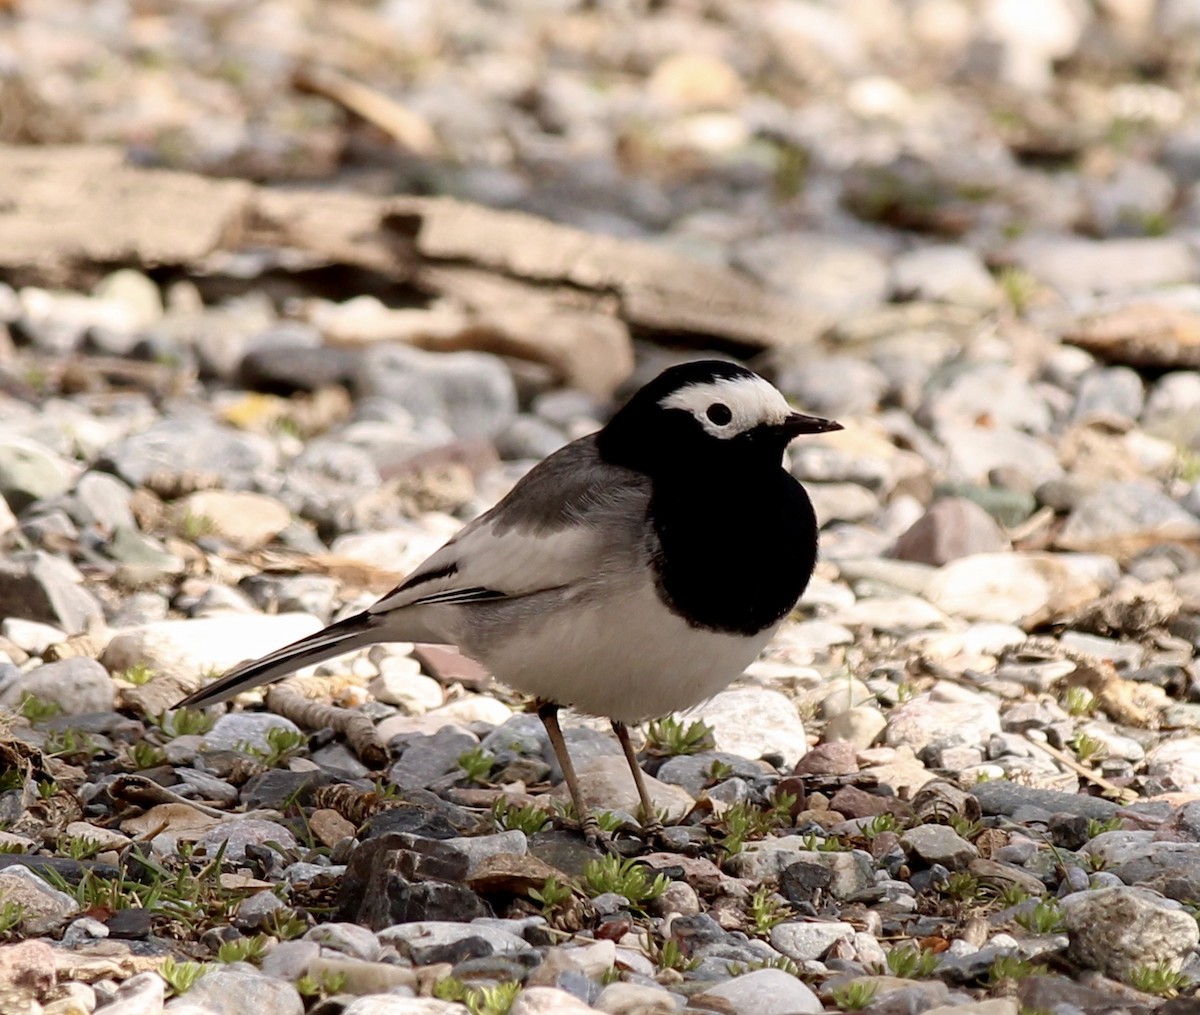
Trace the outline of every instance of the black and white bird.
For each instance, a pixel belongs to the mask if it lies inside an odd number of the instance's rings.
[[[633,773],[646,821],[655,815],[627,726],[695,705],[727,686],[753,661],[795,605],[809,582],[817,556],[817,521],[804,488],[783,467],[784,448],[797,436],[842,429],[837,422],[794,412],[776,387],[740,364],[705,360],[673,366],[636,392],[600,431],[572,442],[531,469],[496,506],[467,525],[396,588],[368,609],[237,669],[179,703],[193,708],[212,704],[331,657],[377,642],[405,641],[455,644],[504,682],[533,696],[584,828],[594,839],[599,829],[586,807],[558,722],[561,705],[610,719]]]

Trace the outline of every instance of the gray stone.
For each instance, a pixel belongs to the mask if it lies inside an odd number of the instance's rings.
[[[318,943],[322,946],[352,957],[370,962],[378,961],[383,953],[376,935],[368,929],[351,923],[337,922],[318,924],[305,934],[304,940]]]
[[[461,1015],[465,1009],[461,1004],[425,997],[410,997],[385,994],[374,994],[356,998],[341,1011],[341,1015]]]
[[[1084,965],[1125,981],[1140,967],[1162,963],[1176,970],[1200,941],[1200,930],[1194,917],[1180,908],[1172,908],[1154,893],[1135,888],[1115,887],[1082,892],[1067,896],[1061,903],[1063,918],[1070,937],[1070,951],[1073,958]]]
[[[0,907],[11,903],[21,907],[22,917],[20,927],[25,936],[33,937],[52,932],[81,910],[80,906],[71,896],[52,887],[27,867],[17,864],[0,869]]]
[[[186,565],[181,556],[170,552],[154,537],[142,533],[130,526],[120,526],[114,532],[103,550],[109,558],[121,565],[124,573],[132,577],[133,581],[150,583],[182,573]]]
[[[929,865],[940,864],[952,870],[965,869],[978,855],[978,851],[972,844],[961,837],[950,826],[937,824],[924,824],[905,831],[900,838],[901,844],[907,852],[914,854]]]
[[[888,271],[885,260],[876,250],[847,239],[815,232],[791,232],[760,237],[742,245],[734,252],[737,265],[809,311],[834,317],[873,309],[883,303],[887,297]]]
[[[900,255],[893,261],[891,284],[894,297],[943,302],[986,310],[998,305],[1000,297],[999,288],[976,252],[969,247],[953,245],[936,245],[917,248]]]
[[[897,708],[891,713],[884,741],[893,746],[905,745],[917,753],[934,743],[942,747],[980,744],[1002,730],[997,707],[981,698],[972,702],[936,701],[926,696],[921,696]]]
[[[1141,377],[1129,367],[1120,366],[1092,370],[1085,374],[1081,380],[1072,414],[1073,421],[1086,421],[1093,418],[1121,420],[1130,423],[1136,421],[1142,413],[1145,395]]]
[[[131,435],[105,449],[101,462],[132,486],[142,486],[152,477],[174,477],[186,473],[215,478],[228,488],[245,488],[255,475],[272,473],[278,466],[278,455],[273,443],[263,437],[216,424],[205,415],[162,419],[142,432]]]
[[[186,1004],[209,1010],[215,1015],[244,1015],[249,1012],[277,1015],[304,1015],[304,1003],[292,983],[256,973],[218,967],[198,979],[182,999]],[[177,1006],[173,1001],[168,1012]]]
[[[810,355],[800,356],[794,354],[782,360],[776,372],[775,381],[780,390],[793,402],[808,412],[834,418],[866,415],[876,410],[890,386],[888,376],[875,365],[859,357],[834,355],[814,357]]]
[[[33,503],[63,494],[70,488],[75,469],[50,450],[35,442],[15,437],[0,439],[0,495],[17,515]]]
[[[836,899],[850,899],[874,884],[875,867],[870,855],[862,850],[843,852],[829,852],[805,848],[805,839],[799,836],[787,836],[779,839],[748,843],[744,850],[727,861],[729,871],[737,876],[755,880],[778,877],[794,864],[806,864],[820,867],[829,872],[828,892]]]
[[[1115,803],[1101,798],[1038,788],[1001,780],[995,780],[976,784],[971,790],[972,795],[979,801],[984,814],[1011,816],[1023,807],[1031,807],[1051,813],[1070,814],[1105,821],[1112,817],[1120,807]]]
[[[360,397],[380,397],[396,402],[416,418],[431,417],[444,420],[458,437],[495,437],[515,418],[517,407],[515,387],[510,373],[501,360],[491,355],[470,352],[432,353],[400,345],[387,345],[370,349],[363,355],[355,370],[355,386]]]
[[[526,834],[522,831],[515,829],[488,835],[456,837],[443,840],[446,846],[456,849],[468,858],[469,864],[467,875],[469,878],[473,871],[491,857],[504,854],[525,856],[528,851],[528,840]]]
[[[479,742],[474,736],[454,727],[447,727],[430,736],[415,736],[410,738],[399,759],[389,770],[389,781],[402,789],[418,789],[425,788],[435,781],[459,769],[459,758],[466,753],[479,748]]]
[[[321,946],[315,942],[306,939],[300,940],[281,941],[272,948],[262,960],[261,968],[264,975],[283,980],[294,982],[306,973],[311,962],[320,955]]]
[[[114,999],[96,1010],[96,1015],[158,1015],[163,1009],[165,986],[163,978],[154,972],[145,972],[133,976],[121,983],[116,992]]]
[[[0,691],[0,704],[12,708],[18,705],[26,693],[42,701],[57,704],[62,714],[77,715],[112,711],[115,703],[115,688],[109,675],[102,665],[95,660],[84,657],[76,657],[42,665],[23,674]]]
[[[918,415],[941,436],[964,426],[975,428],[981,415],[988,416],[988,429],[1008,429],[1040,435],[1048,431],[1052,418],[1050,407],[1041,392],[1016,368],[1000,363],[985,363],[949,373],[941,387],[932,385]]]
[[[798,962],[820,959],[836,942],[853,939],[855,932],[853,924],[836,922],[786,922],[773,927],[769,935],[772,947]]]
[[[705,751],[691,755],[681,755],[665,760],[655,774],[660,781],[680,786],[694,797],[698,797],[712,781],[709,774],[715,764],[726,766],[731,776],[750,778],[760,777],[764,772],[762,765],[748,760],[742,756],[720,751]]]
[[[207,828],[196,840],[197,845],[205,848],[207,856],[214,857],[223,846],[225,861],[235,862],[246,859],[246,848],[251,845],[265,846],[273,842],[286,849],[294,848],[297,844],[294,836],[285,826],[272,821],[242,817],[234,817]]]
[[[88,472],[83,475],[76,484],[71,497],[69,509],[74,520],[81,526],[94,526],[103,533],[110,534],[120,528],[136,529],[136,524],[130,506],[132,492],[128,486],[115,477],[106,473]]]
[[[252,749],[265,752],[271,749],[268,733],[272,730],[278,729],[293,734],[301,734],[299,727],[290,720],[272,713],[240,712],[230,712],[218,718],[211,729],[204,736],[204,748],[211,751]]]
[[[792,766],[808,750],[804,725],[793,703],[778,691],[747,687],[720,692],[696,709],[696,715],[713,728],[715,745],[718,750],[753,759],[776,753],[782,757],[785,766]]]
[[[935,501],[921,518],[899,537],[892,551],[892,556],[904,560],[939,566],[952,560],[978,553],[1000,552],[1009,549],[1009,542],[992,517],[981,507],[972,501],[961,497],[947,497]]]
[[[447,921],[421,921],[394,925],[380,930],[376,936],[382,944],[394,946],[401,954],[417,965],[426,965],[440,961],[459,961],[462,959],[447,959],[451,955],[468,956],[515,955],[532,950],[531,946],[520,936],[490,926]]]
[[[1131,293],[1153,289],[1161,286],[1192,281],[1196,276],[1196,256],[1185,240],[1174,237],[1097,240],[1061,237],[1029,237],[1017,241],[1010,249],[1011,258],[1041,281],[1072,297]]]
[[[1162,741],[1156,744],[1147,752],[1145,764],[1147,774],[1180,790],[1193,790],[1200,785],[1200,736],[1193,735]]]
[[[1200,538],[1200,520],[1180,506],[1163,492],[1158,485],[1147,481],[1108,483],[1082,500],[1068,518],[1057,538],[1057,546],[1067,550],[1105,552],[1135,551],[1147,545],[1173,541],[1185,542]]]
[[[825,1010],[818,997],[799,979],[782,970],[767,968],[744,974],[709,988],[696,997],[697,1002],[712,999],[722,1004],[722,1009],[737,1015],[818,1015]]]
[[[72,565],[41,551],[16,559],[0,560],[0,616],[22,618],[54,625],[70,635],[85,633],[92,624],[103,620],[103,612],[98,602],[82,585],[82,577]]]

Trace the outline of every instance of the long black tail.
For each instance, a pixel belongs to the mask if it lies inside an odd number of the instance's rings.
[[[240,665],[215,682],[181,700],[175,707],[201,707],[227,700],[241,692],[278,679],[302,668],[380,640],[377,631],[378,618],[364,612],[336,623],[260,658]]]

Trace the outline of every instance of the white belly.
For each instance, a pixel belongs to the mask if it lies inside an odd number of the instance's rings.
[[[743,672],[773,635],[775,627],[749,637],[692,628],[664,607],[648,582],[621,596],[606,595],[601,602],[569,603],[535,618],[524,618],[508,636],[488,637],[484,643],[463,646],[499,679],[526,693],[573,707],[580,711],[634,723],[693,706],[717,693]]]

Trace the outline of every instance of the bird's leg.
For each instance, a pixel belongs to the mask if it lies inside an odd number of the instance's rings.
[[[581,828],[589,844],[609,850],[611,839],[602,831],[597,820],[587,807],[580,789],[577,776],[558,721],[558,712],[561,706],[554,702],[538,701],[536,705],[537,713],[545,728],[556,757],[562,770],[571,800],[579,817]]]
[[[631,771],[640,800],[644,824],[643,833],[648,839],[660,836],[664,828],[653,806],[645,781],[645,776],[638,762],[636,753],[630,739],[627,725],[617,720],[612,720],[612,728],[620,743]]]

